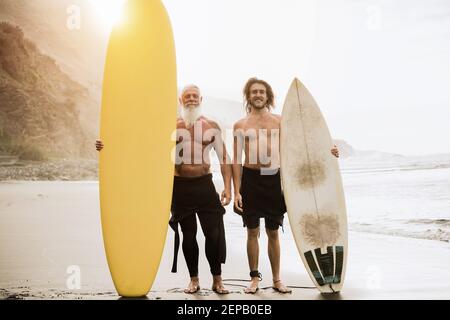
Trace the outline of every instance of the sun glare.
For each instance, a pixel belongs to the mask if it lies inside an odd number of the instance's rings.
[[[127,0],[91,0],[91,2],[99,16],[99,20],[108,28],[112,28],[113,26],[121,21],[123,12],[123,7],[126,1]]]

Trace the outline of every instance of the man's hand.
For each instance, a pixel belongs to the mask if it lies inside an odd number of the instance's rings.
[[[334,146],[331,150],[332,155],[333,155],[337,158],[339,158],[340,154],[339,156],[339,151],[336,145],[334,145]]]
[[[101,151],[104,147],[103,143],[101,142],[103,141],[97,140],[96,141],[96,145],[95,143],[96,149],[97,151]]]
[[[234,205],[237,209],[238,211],[243,212],[242,197],[240,193],[236,194],[235,193],[234,201]]]
[[[221,195],[221,202],[224,207],[228,205],[231,201],[231,194],[230,190],[224,190]]]

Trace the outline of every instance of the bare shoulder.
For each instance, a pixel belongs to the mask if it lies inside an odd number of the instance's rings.
[[[281,115],[277,114],[275,114],[271,113],[271,115],[274,120],[281,121],[281,117],[282,119]]]
[[[248,119],[248,116],[246,116],[246,117],[239,120],[233,125],[233,129],[235,130],[244,129]]]
[[[279,126],[281,123],[281,115],[270,113],[270,122],[271,124]]]
[[[201,116],[200,119],[204,121],[209,124],[209,125],[215,129],[221,130],[220,125],[215,121],[211,119],[204,116]]]

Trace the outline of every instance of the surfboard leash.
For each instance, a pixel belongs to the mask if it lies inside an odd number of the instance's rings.
[[[224,279],[223,281],[226,285],[233,286],[242,287],[246,288],[248,286],[238,284],[228,283],[229,281],[240,282],[251,282],[251,280],[241,279]],[[288,285],[287,288],[298,289],[316,289],[316,287],[302,286],[300,286]],[[265,290],[273,288],[272,286],[267,286],[269,287],[262,287],[261,289]]]

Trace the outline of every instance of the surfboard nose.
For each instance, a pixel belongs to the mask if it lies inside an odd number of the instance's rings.
[[[288,93],[289,91],[288,96],[290,92],[294,92],[300,90],[298,89],[302,87],[302,84],[300,80],[296,77],[295,76],[293,80],[292,80]]]

